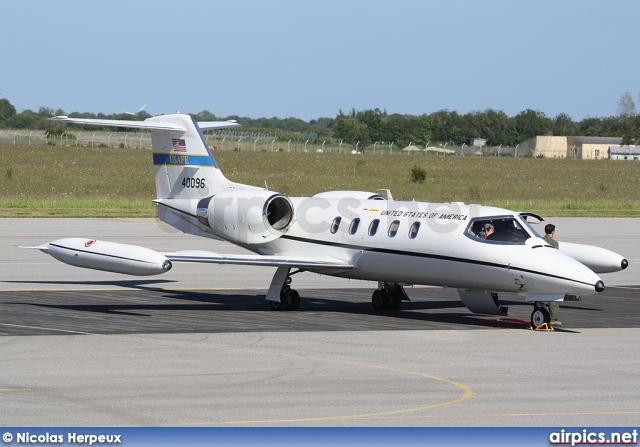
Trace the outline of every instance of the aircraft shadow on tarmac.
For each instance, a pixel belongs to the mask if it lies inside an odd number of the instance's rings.
[[[325,298],[328,289],[304,291],[302,309],[295,312],[279,312],[270,310],[261,293],[230,293],[226,291],[171,291],[154,289],[145,291],[72,291],[47,293],[45,297],[33,299],[18,299],[19,295],[12,295],[13,300],[3,300],[5,305],[18,305],[32,309],[35,320],[23,323],[32,326],[53,327],[68,318],[75,330],[97,333],[226,332],[251,331],[332,331],[454,329],[487,328],[526,329],[532,305],[514,301],[503,301],[511,309],[508,317],[487,316],[471,314],[455,296],[442,298],[423,299],[403,303],[403,309],[395,311],[380,311],[373,309],[368,296],[370,290],[354,289],[334,292],[342,294],[339,298]],[[599,309],[579,309],[591,312]],[[38,321],[47,317],[49,321]]]
[[[0,308],[10,305],[34,310],[22,318],[25,325],[55,327],[56,322],[69,318],[80,330],[95,333],[227,332],[246,331],[314,331],[404,330],[488,328],[523,329],[528,327],[532,306],[518,299],[502,299],[501,304],[509,307],[509,316],[505,317],[472,314],[462,304],[455,291],[448,290],[443,298],[440,289],[412,289],[408,291],[412,301],[403,303],[401,309],[396,311],[376,311],[371,304],[371,289],[314,289],[300,290],[303,304],[298,312],[273,312],[265,300],[263,291],[221,290],[195,291],[162,289],[157,286],[173,282],[162,280],[131,280],[114,283],[124,289],[96,290],[41,291],[27,294],[23,292],[0,292]],[[561,319],[565,322],[564,331],[569,327],[638,327],[637,290],[626,294],[616,290],[610,298],[600,295],[595,299],[561,303]],[[110,285],[114,282],[70,282],[58,281],[53,284]],[[0,309],[0,314],[9,315],[6,311]],[[12,314],[19,313],[16,307]]]
[[[1,281],[2,283],[13,284],[53,285],[76,285],[81,286],[108,287],[141,288],[155,284],[167,284],[178,282],[174,280],[154,279],[131,279],[133,280],[109,281],[32,281]]]

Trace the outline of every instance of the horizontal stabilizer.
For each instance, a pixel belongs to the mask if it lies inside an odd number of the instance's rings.
[[[134,128],[153,130],[185,131],[187,130],[183,127],[171,124],[165,122],[145,121],[116,120],[100,119],[70,118],[66,116],[57,116],[49,119],[51,120],[72,123],[94,125],[119,127]]]
[[[197,122],[198,126],[202,131],[209,130],[225,128],[237,127],[241,127],[241,125],[235,121],[211,121],[207,122]]]
[[[173,262],[195,262],[225,264],[248,265],[282,267],[286,267],[304,269],[350,269],[354,266],[349,263],[329,258],[302,258],[282,256],[242,255],[219,254],[213,252],[192,250],[194,251],[183,251],[171,253],[161,253]]]
[[[158,120],[157,117],[151,118],[144,121],[121,120],[105,119],[73,118],[66,116],[57,116],[48,119],[55,121],[70,123],[94,125],[144,129],[153,130],[186,131],[186,128],[178,125],[168,123],[164,120]],[[240,127],[241,125],[235,121],[210,121],[206,122],[197,122],[198,126],[202,131],[207,130],[220,129],[234,127]]]

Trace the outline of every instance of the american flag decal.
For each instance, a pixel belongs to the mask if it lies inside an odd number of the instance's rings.
[[[172,139],[173,151],[180,152],[186,152],[186,147],[185,140],[183,139]]]

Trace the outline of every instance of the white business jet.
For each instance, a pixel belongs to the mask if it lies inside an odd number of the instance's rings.
[[[506,316],[507,308],[500,306],[498,294],[502,292],[518,293],[528,302],[535,303],[531,318],[535,328],[549,322],[549,314],[544,303],[563,300],[566,295],[586,295],[601,292],[606,288],[597,274],[625,269],[629,263],[622,256],[599,247],[560,242],[560,250],[552,249],[526,221],[533,214],[477,205],[396,201],[376,193],[357,191],[336,191],[320,193],[310,197],[290,197],[267,189],[232,182],[224,176],[202,134],[203,130],[238,126],[235,122],[197,122],[188,115],[174,114],[148,118],[145,122],[57,117],[52,119],[63,122],[147,129],[151,133],[157,197],[154,201],[161,220],[186,233],[228,241],[255,253],[248,255],[227,255],[204,251],[160,253],[142,247],[80,238],[64,238],[35,247],[63,262],[80,267],[134,275],[153,275],[168,271],[174,262],[196,262],[277,267],[266,296],[273,310],[298,310],[301,296],[291,287],[291,275],[300,271],[377,282],[377,289],[373,291],[372,304],[377,309],[399,309],[402,301],[409,299],[404,289],[406,285],[428,285],[456,288],[463,303],[471,312]]]

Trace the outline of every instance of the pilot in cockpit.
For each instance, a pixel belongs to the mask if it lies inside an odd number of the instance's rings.
[[[485,239],[492,235],[494,233],[495,229],[494,225],[490,223],[485,223],[480,233],[480,236]]]

